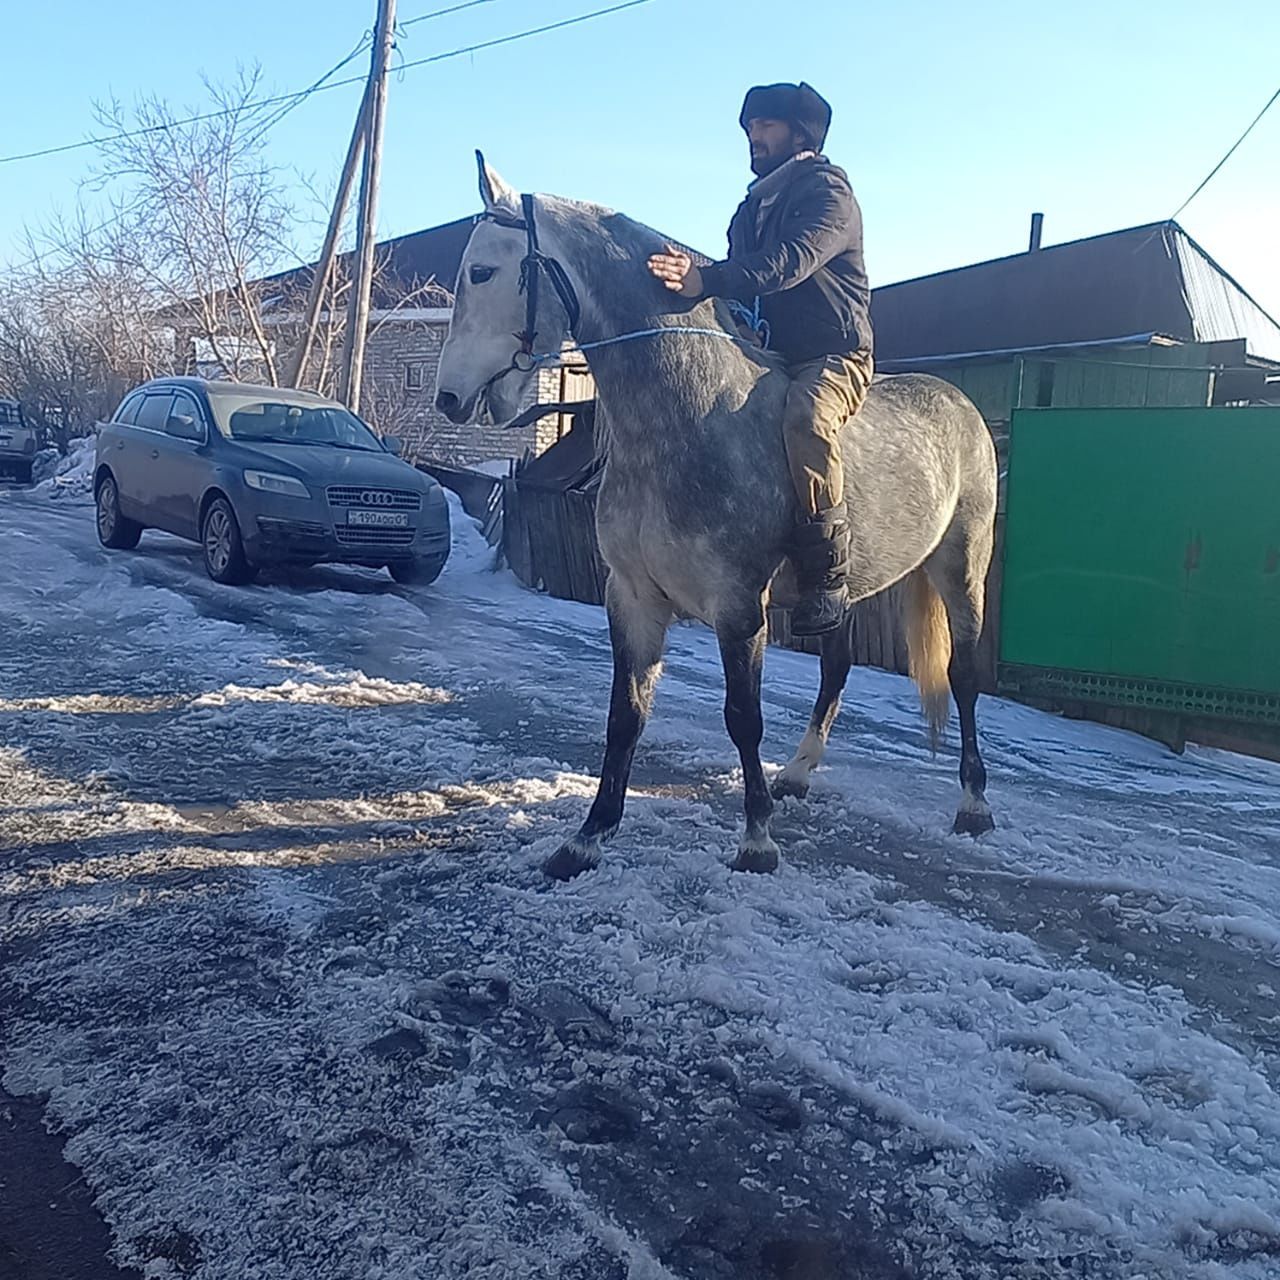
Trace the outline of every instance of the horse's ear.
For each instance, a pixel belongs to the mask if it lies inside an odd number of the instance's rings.
[[[520,207],[520,197],[487,162],[481,152],[477,149],[476,156],[479,175],[480,192],[486,211],[490,213],[501,212],[509,214],[518,214]]]

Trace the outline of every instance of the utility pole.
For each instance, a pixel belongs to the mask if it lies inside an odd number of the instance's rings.
[[[309,292],[302,334],[287,377],[290,385],[296,388],[301,385],[318,324],[323,299],[333,273],[338,238],[345,215],[356,170],[363,150],[367,128],[368,92],[366,88],[355,122],[324,240],[320,258],[315,268]]]
[[[394,39],[396,0],[379,0],[378,17],[366,97],[366,124],[360,201],[357,224],[357,248],[345,339],[342,397],[353,412],[359,412],[371,291],[377,198],[387,91],[387,76]]]

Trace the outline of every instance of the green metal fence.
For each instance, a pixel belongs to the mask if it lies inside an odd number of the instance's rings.
[[[1065,698],[1280,725],[1280,408],[1160,409],[1019,409],[1012,421],[1001,627],[999,686],[1006,691],[1055,699]]]
[[[978,407],[988,422],[1008,422],[1012,411],[1022,407],[1099,407],[1206,406],[1210,402],[1214,370],[1222,363],[1225,343],[1080,348],[1026,355],[977,357],[957,363],[923,362],[913,367],[907,361],[893,363],[893,369],[912,367],[931,372],[958,386]],[[1243,362],[1243,343],[1237,359]]]

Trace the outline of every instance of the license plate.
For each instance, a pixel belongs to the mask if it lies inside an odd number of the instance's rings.
[[[408,514],[401,512],[371,511],[352,509],[347,511],[347,524],[368,527],[395,528],[407,528],[409,524]]]
[[[12,435],[8,434],[0,433],[0,445],[9,444],[12,440]]]

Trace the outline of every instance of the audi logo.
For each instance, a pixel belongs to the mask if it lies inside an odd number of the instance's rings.
[[[360,502],[367,506],[391,506],[395,500],[394,495],[387,491],[364,490],[359,494]]]

